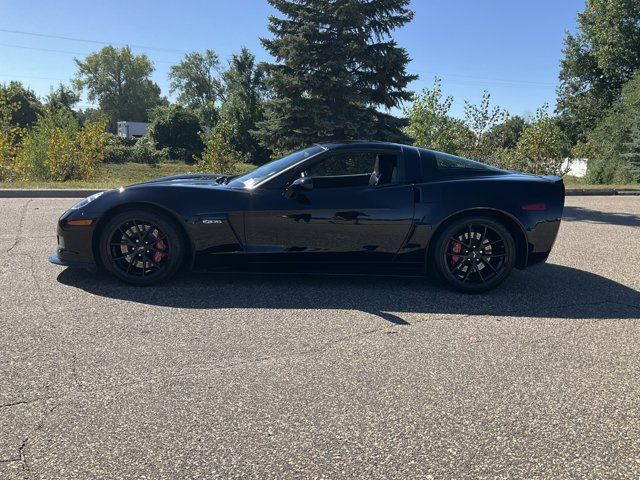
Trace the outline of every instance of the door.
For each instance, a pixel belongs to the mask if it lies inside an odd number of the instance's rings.
[[[399,152],[360,151],[334,154],[329,153],[298,168],[287,178],[267,188],[256,188],[252,209],[246,212],[245,229],[247,252],[260,261],[274,261],[351,262],[391,260],[404,242],[413,222],[414,204],[412,186],[402,182],[402,158]],[[304,178],[305,187],[292,192],[292,182]]]

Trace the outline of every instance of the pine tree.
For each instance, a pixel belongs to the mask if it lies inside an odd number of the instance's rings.
[[[410,57],[390,36],[393,30],[406,24],[412,19],[413,12],[408,9],[409,0],[269,0],[270,4],[280,11],[282,16],[270,16],[269,29],[274,38],[262,39],[263,45],[277,62],[265,65],[268,76],[268,83],[273,95],[265,104],[266,119],[259,124],[258,134],[263,144],[277,152],[288,151],[314,142],[363,138],[400,141],[405,138],[401,130],[403,121],[388,113],[389,109],[399,106],[412,97],[406,86],[418,77],[405,72]]]
[[[258,121],[263,120],[264,72],[256,63],[255,56],[244,46],[239,53],[232,56],[229,62],[229,66],[222,76],[224,84],[223,100],[220,111],[221,121],[225,123],[224,128],[231,129],[230,141],[236,151],[244,158],[255,164],[261,164],[268,160],[270,152],[261,146],[255,136]]]

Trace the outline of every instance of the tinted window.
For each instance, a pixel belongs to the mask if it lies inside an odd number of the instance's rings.
[[[469,159],[435,151],[432,152],[435,157],[437,169],[458,169],[475,170],[496,171],[500,170],[496,168],[483,163],[477,162]]]
[[[285,157],[268,163],[242,176],[236,178],[229,182],[229,187],[236,187],[251,188],[257,184],[302,161],[324,150],[321,146],[314,146],[303,150],[295,152]]]
[[[305,173],[306,176],[315,177],[343,176],[348,175],[354,175],[371,174],[374,170],[376,158],[376,153],[361,153],[348,153],[333,155],[322,161],[310,167]]]

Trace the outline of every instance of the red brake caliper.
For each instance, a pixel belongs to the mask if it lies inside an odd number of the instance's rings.
[[[461,252],[462,248],[462,244],[458,242],[455,242],[452,248],[453,253],[458,254]],[[451,256],[451,267],[457,266],[456,265],[461,257],[457,256]]]
[[[153,260],[156,264],[160,264],[167,256],[167,253],[160,251],[156,251],[153,256]],[[162,239],[154,242],[154,247],[158,250],[165,250],[167,246],[166,242]],[[156,238],[163,237],[162,231],[156,229]]]

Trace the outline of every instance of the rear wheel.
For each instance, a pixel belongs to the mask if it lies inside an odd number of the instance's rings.
[[[516,260],[516,252],[514,239],[505,226],[492,218],[479,216],[460,219],[445,228],[437,238],[434,250],[434,262],[439,274],[449,285],[458,290],[469,293],[480,293],[496,287],[506,279],[514,267]]]
[[[102,262],[106,270],[125,282],[137,285],[150,285],[166,280],[175,274],[183,264],[184,252],[183,240],[173,221],[164,215],[145,209],[131,209],[118,214],[107,223],[102,231],[100,242],[100,254]]]

